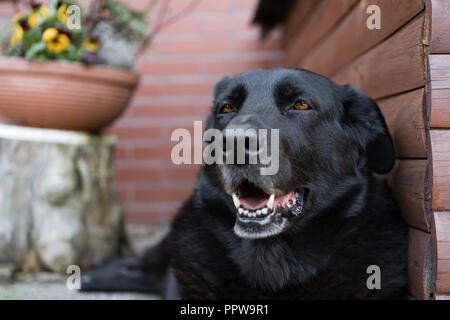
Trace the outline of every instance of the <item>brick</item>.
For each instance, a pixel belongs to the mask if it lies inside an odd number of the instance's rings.
[[[160,224],[161,220],[160,216],[161,212],[157,211],[158,212],[150,212],[152,211],[146,212],[136,211],[128,209],[129,210],[125,210],[125,222],[128,223],[137,223],[142,224],[140,223],[153,224]],[[166,214],[169,215],[168,211]]]
[[[126,220],[128,222],[133,222],[164,223],[168,221],[175,213],[180,206],[182,202],[179,201],[175,202],[133,202],[129,203],[124,207]]]
[[[116,126],[109,129],[109,132],[117,135],[119,139],[124,138],[158,138],[163,137],[163,131],[161,127],[118,127]]]
[[[14,14],[14,9],[10,2],[2,2],[4,3],[0,3],[0,17],[8,18],[12,18]]]
[[[199,62],[174,62],[148,61],[148,60],[140,64],[139,69],[140,74],[147,74],[164,76],[164,75],[187,74],[196,74],[199,70]],[[171,46],[171,50],[172,50],[178,46],[176,44]]]
[[[168,117],[190,116],[197,113],[198,106],[159,106],[161,107],[153,106],[146,107],[134,107],[132,111],[133,116],[138,117],[165,117],[170,118]]]
[[[171,35],[176,34],[176,35],[188,33],[197,34],[201,29],[201,25],[198,18],[186,16],[166,26],[161,29],[161,33],[158,34],[158,37],[164,38],[165,35]]]
[[[232,61],[209,61],[204,63],[203,67],[204,73],[212,73],[228,75],[236,74],[258,68],[264,69],[268,68],[268,64],[267,60],[260,60],[256,61],[252,60],[248,61],[236,61],[230,60]]]
[[[141,84],[135,93],[135,95],[140,96],[157,96],[172,95],[170,96],[179,95],[205,95],[212,94],[212,90],[214,83],[210,82],[204,83],[178,83],[158,84],[154,83],[148,84]]]
[[[200,1],[198,5],[195,10],[195,12],[226,12],[232,9],[232,6],[231,1],[219,1],[215,0],[211,1],[212,0],[208,0],[206,1]]]
[[[170,223],[176,211],[163,211],[163,210],[143,212],[130,210],[125,212],[125,219],[126,223],[152,224],[165,224]]]
[[[155,96],[162,96],[167,94],[166,86],[161,84],[147,84],[141,83],[138,87],[134,93],[135,96],[150,96],[148,95]]]
[[[202,54],[213,53],[228,52],[233,50],[233,41],[224,39],[222,40],[207,39],[203,40],[176,41],[169,41],[165,43],[164,54]]]
[[[138,160],[153,159],[163,159],[169,161],[170,161],[171,157],[171,152],[172,148],[168,145],[169,146],[143,147],[139,147],[134,149],[133,152],[133,158]]]
[[[187,121],[180,121],[186,124],[190,124],[193,116],[199,115],[203,114],[204,106],[184,105],[186,106],[140,106],[134,107],[132,113],[133,117],[140,118],[151,118],[155,119],[160,118],[161,122],[168,125],[168,119],[172,119],[176,118],[179,120],[184,118]],[[201,118],[198,120],[202,120]]]
[[[167,177],[168,179],[177,180],[195,180],[197,177],[200,167],[199,165],[182,165],[176,166],[175,164],[168,168]]]
[[[127,149],[119,147],[116,147],[115,150],[115,158],[118,160],[123,160],[127,158]]]
[[[229,0],[220,1],[216,0],[171,0],[169,7],[169,13],[172,14],[183,11],[185,11],[188,7],[189,9],[194,2],[196,4],[194,8],[186,14],[192,13],[197,14],[195,13],[218,12],[225,12],[231,9],[232,5]]]
[[[167,94],[170,95],[207,95],[212,94],[214,84],[212,83],[189,83],[187,84],[171,84],[167,85]]]
[[[256,39],[251,40],[243,39],[236,42],[236,51],[243,52],[263,52],[272,51],[276,52],[280,51],[281,43],[278,37],[271,37],[264,40],[260,40]]]
[[[118,190],[117,193],[119,200],[122,203],[126,203],[131,200],[128,196],[128,191],[126,190]]]
[[[155,180],[159,179],[161,174],[160,170],[154,169],[144,168],[146,169],[128,169],[122,168],[116,170],[116,179],[122,181],[138,181]]]
[[[229,0],[231,1],[233,5],[232,6],[233,10],[241,11],[240,10],[246,11],[250,11],[250,13],[251,13],[255,12],[258,2],[258,0]]]
[[[135,200],[138,202],[164,201],[169,201],[180,202],[186,199],[192,194],[192,190],[188,189],[182,190],[177,190],[172,188],[170,189],[161,189],[135,190]]]
[[[203,105],[211,103],[211,94],[205,95],[188,95],[168,96],[170,95],[164,96],[138,96],[134,97],[133,101],[130,106],[153,106],[157,105],[164,106],[182,106],[195,104],[196,105],[201,104]]]
[[[246,29],[250,27],[250,22],[251,17],[248,15],[243,15],[235,16],[227,15],[229,16],[215,17],[207,17],[200,20],[202,31],[205,35],[209,35],[213,34],[217,37],[218,36],[222,36],[223,33],[227,33],[234,32],[231,35],[235,36],[235,33]]]

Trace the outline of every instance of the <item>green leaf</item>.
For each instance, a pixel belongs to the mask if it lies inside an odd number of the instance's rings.
[[[31,59],[35,58],[38,54],[46,50],[46,44],[42,41],[32,45],[30,48],[26,53],[26,59]]]
[[[7,47],[3,53],[6,56],[19,56],[21,51],[21,43],[17,44],[16,45]]]

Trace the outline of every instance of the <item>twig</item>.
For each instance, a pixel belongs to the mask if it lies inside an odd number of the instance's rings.
[[[152,11],[154,6],[158,3],[158,0],[152,0],[147,6],[144,10],[144,12],[148,14],[148,13]]]
[[[163,4],[157,18],[157,23],[153,29],[150,33],[144,40],[142,44],[136,52],[135,55],[136,56],[140,55],[146,48],[157,34],[159,32],[165,27],[166,27],[170,24],[175,22],[185,14],[193,10],[199,4],[201,0],[193,0],[181,11],[177,13],[165,20],[163,20],[163,17],[167,11],[168,5],[171,0],[166,0]]]

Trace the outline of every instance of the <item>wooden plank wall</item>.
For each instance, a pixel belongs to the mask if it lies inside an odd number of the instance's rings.
[[[445,299],[450,300],[450,35],[449,31],[450,5],[448,1],[433,0],[432,31],[432,38],[429,53],[429,101],[431,112],[429,121],[431,146],[433,191],[432,196],[432,209],[434,213],[434,229],[436,260],[436,299]],[[445,25],[445,30],[441,28]]]
[[[432,167],[432,208],[434,215],[433,235],[435,239],[436,269],[436,299],[450,299],[450,2],[446,0],[429,0],[430,12],[431,37],[428,50],[429,55],[428,90],[428,108],[430,112],[429,122],[431,147]]]
[[[394,170],[386,177],[395,193],[406,220],[410,226],[409,259],[410,294],[419,299],[433,299],[435,290],[440,299],[450,294],[450,234],[447,227],[434,228],[434,221],[442,221],[442,225],[450,226],[449,214],[442,211],[450,211],[450,132],[446,130],[450,125],[450,60],[446,54],[450,52],[449,0],[316,0],[315,5],[307,4],[308,0],[297,0],[297,5],[286,22],[283,42],[285,54],[282,64],[286,66],[305,68],[325,75],[339,83],[349,83],[360,88],[377,101],[386,119],[396,147],[397,161]],[[366,26],[368,5],[377,4],[381,9],[381,30],[369,30]]]

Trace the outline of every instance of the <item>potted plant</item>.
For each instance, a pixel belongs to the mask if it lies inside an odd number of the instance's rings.
[[[12,122],[19,125],[49,128],[97,132],[108,125],[121,114],[126,107],[138,82],[139,76],[133,69],[136,56],[148,46],[162,22],[151,33],[148,23],[148,14],[155,6],[156,0],[152,0],[144,10],[136,12],[117,0],[92,1],[85,14],[75,1],[65,0],[61,1],[51,0],[47,6],[37,1],[26,1],[28,10],[15,13],[12,30],[3,42],[2,49],[4,57],[0,57],[0,111]],[[21,4],[17,1],[12,1],[19,10]],[[163,2],[162,7],[167,9],[167,5]]]

